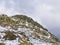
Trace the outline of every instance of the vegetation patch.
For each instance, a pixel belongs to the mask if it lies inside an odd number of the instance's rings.
[[[27,41],[24,41],[19,44],[21,45],[33,45],[33,44]]]
[[[48,36],[48,32],[44,31],[42,31],[42,35],[47,36]]]
[[[15,40],[16,38],[16,37],[13,32],[8,31],[4,32],[7,34],[3,37],[5,40]]]
[[[0,43],[0,45],[6,45],[4,43]]]

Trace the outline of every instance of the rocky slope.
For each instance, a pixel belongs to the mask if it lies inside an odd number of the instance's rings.
[[[24,15],[18,15],[12,16],[10,17],[4,14],[0,15],[0,45],[60,45],[60,43],[56,37],[57,36],[55,36],[49,32],[47,32],[49,31],[45,28],[40,24],[35,21],[31,18]]]

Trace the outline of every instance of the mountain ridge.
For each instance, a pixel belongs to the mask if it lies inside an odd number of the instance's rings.
[[[17,37],[20,43],[20,45],[38,45],[38,44],[34,44],[34,40],[38,41],[39,42],[39,45],[40,45],[40,42],[42,42],[42,43],[44,45],[43,43],[45,43],[46,45],[59,45],[60,43],[59,40],[56,38],[57,37],[49,32],[48,32],[48,30],[38,23],[31,18],[24,15],[15,15],[15,16],[12,16],[10,17],[4,14],[0,15],[0,30],[1,28],[4,28],[3,31],[2,30],[0,32],[1,34],[4,33],[4,36],[0,38],[3,38],[0,41],[4,39],[6,41],[6,40],[15,40]],[[4,42],[5,43],[5,45],[9,45],[9,44],[6,44],[6,42]],[[32,43],[31,40],[33,41]],[[14,43],[13,45],[15,45]],[[17,45],[19,45],[18,43]],[[3,41],[2,41],[3,42]],[[37,42],[36,42],[37,43]],[[11,44],[12,45],[12,44]]]

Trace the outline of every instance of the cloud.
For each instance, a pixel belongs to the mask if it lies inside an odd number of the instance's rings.
[[[50,5],[46,3],[41,2],[41,4],[38,0],[38,2],[34,2],[38,5],[35,5],[34,10],[35,8],[34,12],[35,13],[33,14],[39,18],[40,16],[40,18],[44,23],[45,24],[50,27],[51,27],[52,24],[54,26],[59,25],[60,20],[59,22],[58,19],[60,19],[59,16],[60,13],[57,12],[59,12],[56,7],[57,6],[51,6],[54,4]],[[51,2],[51,1],[50,0],[50,2]],[[53,3],[54,3],[54,2],[53,1]],[[60,9],[60,8],[59,7],[59,9]],[[37,20],[38,20],[38,19],[37,18]]]
[[[6,1],[2,1],[0,4],[0,14],[6,14],[10,16],[15,14],[19,14],[19,12],[18,11],[13,8],[15,7],[8,8],[10,7],[6,6]],[[9,3],[12,5],[14,5],[14,2],[11,0],[10,1]]]
[[[16,3],[12,0],[9,0],[10,5],[11,4],[15,4]]]

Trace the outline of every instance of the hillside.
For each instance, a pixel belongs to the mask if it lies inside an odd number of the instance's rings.
[[[18,15],[12,16],[10,17],[4,14],[1,14],[0,17],[0,45],[60,45],[60,43],[56,36],[52,34],[48,31],[49,30],[45,28],[40,24],[35,21],[31,18],[24,15]]]

